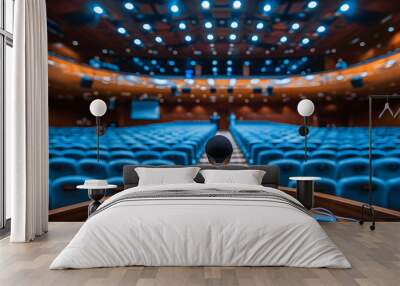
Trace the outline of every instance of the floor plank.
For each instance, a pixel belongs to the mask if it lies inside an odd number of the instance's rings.
[[[399,285],[397,276],[400,271],[400,223],[392,222],[377,223],[377,229],[373,233],[369,230],[368,225],[362,226],[352,223],[346,223],[324,224],[323,227],[332,239],[345,254],[353,265],[352,269],[345,270],[339,269],[314,269],[279,267],[129,267],[75,270],[62,270],[52,271],[48,270],[49,264],[79,229],[82,223],[74,223],[58,222],[50,224],[49,233],[29,244],[10,244],[7,238],[0,240],[0,285],[7,286],[30,285],[28,286],[64,285],[68,286],[75,285],[125,285],[148,286],[218,286],[222,285],[233,286],[299,285],[310,286],[318,285],[375,286],[384,286]]]

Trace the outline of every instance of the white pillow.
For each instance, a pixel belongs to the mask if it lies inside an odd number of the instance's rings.
[[[195,183],[194,179],[201,168],[195,167],[173,168],[154,168],[138,167],[134,169],[138,175],[139,179],[138,186],[158,185],[175,184]]]
[[[215,183],[229,183],[240,184],[257,185],[261,185],[263,177],[264,177],[266,171],[258,170],[214,170],[210,169],[208,170],[203,170],[200,172],[204,178],[206,184]]]

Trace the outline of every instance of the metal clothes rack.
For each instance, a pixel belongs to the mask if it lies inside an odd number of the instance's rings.
[[[369,180],[368,199],[368,203],[362,205],[361,212],[361,218],[359,222],[361,225],[365,222],[365,218],[369,215],[373,224],[369,225],[371,230],[375,230],[375,224],[376,222],[375,217],[375,213],[374,208],[372,204],[372,193],[373,185],[372,178],[373,174],[372,159],[372,148],[373,150],[372,141],[373,137],[372,132],[372,117],[373,103],[373,99],[391,99],[396,98],[400,99],[400,95],[370,95],[369,98]]]

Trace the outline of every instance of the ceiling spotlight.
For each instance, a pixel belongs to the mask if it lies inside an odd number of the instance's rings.
[[[210,8],[210,2],[208,1],[202,1],[201,4],[202,8],[207,10],[208,9]]]
[[[155,40],[157,43],[162,43],[163,41],[162,37],[158,36],[157,37],[156,35]]]
[[[347,3],[343,3],[340,7],[340,9],[339,7],[340,12],[348,12],[350,9],[350,5]]]
[[[237,1],[233,1],[233,5],[232,3],[233,9],[240,9],[242,5],[241,1],[235,0]]]
[[[133,3],[129,2],[125,2],[124,6],[125,8],[125,9],[129,10],[133,10],[135,7]]]
[[[214,38],[213,34],[208,34],[207,37],[208,41],[209,39],[210,41],[214,39]]]
[[[144,25],[142,26],[144,30],[148,31],[151,30],[151,25],[147,23],[144,23],[146,24],[142,24]]]
[[[178,13],[179,12],[179,8],[178,5],[174,4],[170,6],[170,11],[173,13]]]
[[[93,10],[95,13],[100,15],[104,13],[104,9],[100,6],[97,5],[93,7]]]
[[[280,42],[282,43],[286,43],[288,40],[287,36],[283,36],[280,38]]]
[[[118,33],[122,34],[126,34],[127,31],[126,30],[124,27],[120,27],[117,29]]]
[[[300,28],[300,24],[296,22],[297,23],[293,23],[291,27],[292,30],[298,30]]]
[[[205,28],[210,29],[214,26],[213,25],[212,22],[208,21],[206,22],[205,23]]]
[[[271,4],[268,3],[264,5],[263,10],[265,12],[269,12],[273,9],[272,8]]]
[[[316,1],[311,1],[309,2],[308,2],[307,6],[309,9],[313,9],[317,7],[318,6],[318,2]]]
[[[263,22],[260,22],[256,24],[256,28],[259,30],[263,29],[264,27],[264,26]]]
[[[217,60],[213,60],[212,63],[213,65],[217,65],[218,63],[218,61]]]
[[[233,41],[236,40],[237,36],[234,34],[230,34],[229,37],[229,39]]]
[[[395,31],[395,28],[392,26],[391,26],[387,28],[387,31],[391,33]]]
[[[133,39],[135,40],[133,41],[135,45],[139,46],[142,45],[142,41],[140,39],[136,38],[137,39]]]
[[[319,33],[322,33],[326,31],[326,27],[322,25],[318,27],[316,31]]]
[[[305,45],[309,44],[310,43],[310,39],[308,38],[303,38],[301,41],[302,44]]]
[[[185,30],[187,26],[186,25],[184,22],[180,22],[179,25],[179,29],[181,30]]]
[[[238,28],[238,22],[236,21],[232,21],[230,25],[230,27],[234,29]]]
[[[186,35],[185,37],[185,41],[187,42],[191,42],[192,41],[192,37],[190,35]]]
[[[258,35],[253,35],[251,38],[251,39],[253,42],[257,42],[259,39]]]

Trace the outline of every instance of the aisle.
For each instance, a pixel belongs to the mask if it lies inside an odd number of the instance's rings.
[[[229,131],[219,131],[218,130],[217,135],[222,135],[228,138],[232,144],[233,148],[233,152],[230,164],[235,165],[247,165],[246,161],[243,155],[235,141]],[[200,164],[208,164],[208,160],[206,154],[203,154],[202,158],[200,160]]]

